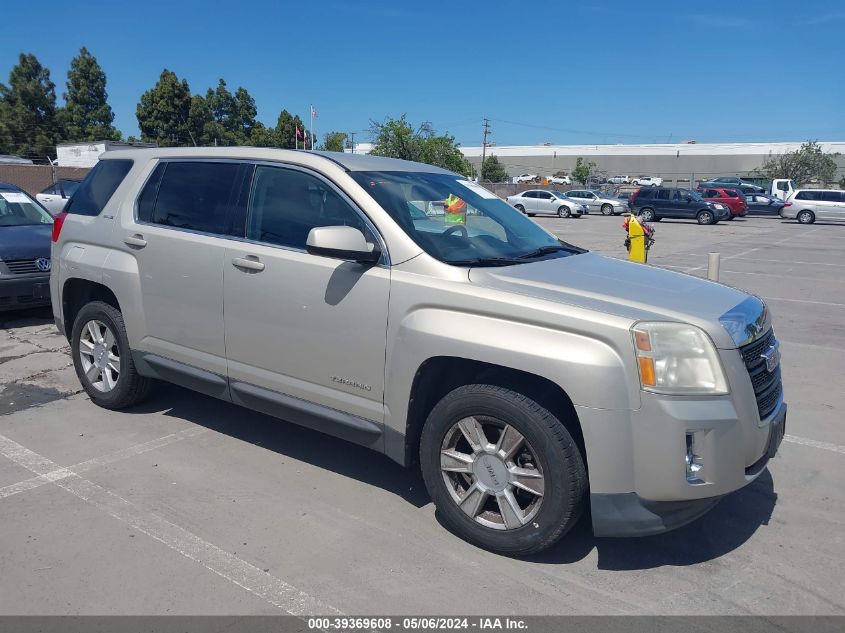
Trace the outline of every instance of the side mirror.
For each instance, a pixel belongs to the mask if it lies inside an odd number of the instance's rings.
[[[306,243],[307,252],[311,254],[363,263],[375,264],[380,258],[381,253],[373,244],[369,244],[360,230],[346,226],[327,226],[310,229]]]

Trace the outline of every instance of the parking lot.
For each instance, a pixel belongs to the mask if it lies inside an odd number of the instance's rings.
[[[330,614],[845,614],[842,566],[845,547],[845,423],[845,225],[804,226],[770,218],[748,218],[707,226],[667,219],[659,223],[649,263],[704,277],[708,251],[721,252],[721,280],[760,295],[768,301],[782,347],[785,390],[790,409],[786,440],[766,473],[692,525],[668,534],[634,540],[593,538],[587,520],[551,550],[528,560],[511,559],[481,551],[450,534],[439,523],[419,476],[368,450],[175,387],[160,385],[151,401],[131,411],[110,412],[92,405],[81,391],[63,340],[54,329],[49,312],[0,315],[0,535],[0,612],[7,614]],[[536,218],[565,240],[616,257],[625,257],[621,219],[594,215],[576,220]]]

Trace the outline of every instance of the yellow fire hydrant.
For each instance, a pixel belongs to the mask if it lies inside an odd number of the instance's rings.
[[[629,253],[629,260],[641,263],[646,263],[649,249],[653,241],[652,235],[654,231],[650,226],[641,224],[635,215],[628,215],[623,222],[623,226],[627,231],[627,236],[625,241],[625,245]]]

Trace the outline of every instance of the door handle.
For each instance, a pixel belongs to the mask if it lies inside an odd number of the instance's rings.
[[[147,242],[141,234],[135,234],[131,236],[126,236],[124,239],[124,243],[130,246],[133,246],[138,248],[142,248],[146,246]]]
[[[237,268],[249,271],[260,272],[265,269],[265,264],[259,261],[256,256],[247,256],[243,258],[232,258],[232,264]]]

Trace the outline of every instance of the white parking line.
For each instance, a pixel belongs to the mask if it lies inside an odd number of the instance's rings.
[[[845,454],[845,446],[836,445],[831,443],[817,441],[815,440],[789,435],[784,435],[784,441],[796,444],[830,451],[842,454]]]
[[[807,300],[784,298],[775,297],[771,297],[767,296],[765,299],[767,301],[777,301],[786,302],[803,303],[810,304],[823,305],[835,307],[845,307],[845,303],[826,302],[822,301]]]
[[[190,437],[196,437],[209,429],[194,424],[190,428],[143,443],[137,444],[124,449],[65,468],[60,468],[44,474],[0,488],[0,499],[30,490],[102,466],[153,450]]]
[[[275,576],[265,572],[179,526],[147,511],[101,486],[83,478],[4,436],[0,435],[0,454],[38,475],[47,476],[58,472],[70,474],[52,482],[57,486],[96,507],[102,511],[160,542],[181,555],[200,564],[209,570],[282,610],[295,616],[320,615],[344,615],[338,609],[303,592]]]

